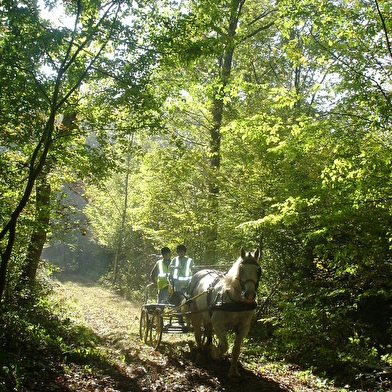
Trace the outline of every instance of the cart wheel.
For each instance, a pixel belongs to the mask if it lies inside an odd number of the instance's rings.
[[[150,344],[156,349],[158,348],[161,341],[163,329],[163,320],[162,313],[161,309],[156,309],[153,314],[152,317],[150,327]]]
[[[149,325],[148,314],[149,313],[145,310],[147,309],[142,309],[140,319],[140,325],[139,332],[140,338],[142,341],[146,343],[147,342]]]

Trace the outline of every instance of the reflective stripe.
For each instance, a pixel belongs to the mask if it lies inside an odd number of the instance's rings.
[[[192,273],[190,266],[191,266],[192,259],[190,258],[187,259],[186,267],[184,276],[182,276],[178,277],[179,265],[179,258],[178,255],[175,259],[174,271],[173,278],[176,279],[184,281],[185,280],[189,280],[190,277]]]
[[[163,261],[163,259],[160,259],[157,264],[158,264],[158,268],[157,283],[158,289],[162,289],[168,285],[167,279],[167,275],[169,271],[168,267]]]
[[[174,269],[173,278],[176,279],[177,279],[178,273],[179,259],[177,256],[175,259]]]

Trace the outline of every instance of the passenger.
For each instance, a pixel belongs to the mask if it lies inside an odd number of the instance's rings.
[[[191,279],[193,270],[193,262],[191,258],[185,256],[187,250],[186,245],[182,244],[177,246],[176,251],[178,255],[173,259],[169,268],[173,271],[171,276],[173,283],[173,296],[177,299],[181,299],[181,296],[178,296],[179,293],[186,291],[188,285]],[[184,323],[184,319],[182,315],[178,316],[178,321],[182,326],[184,332],[186,332],[188,327]],[[177,302],[176,305],[180,305]]]
[[[163,258],[159,259],[156,263],[150,274],[150,277],[153,283],[158,289],[158,303],[166,302],[169,288],[169,284],[168,279],[170,274],[171,254],[171,250],[167,247],[161,248],[161,254]]]
[[[190,280],[191,280],[193,269],[193,262],[191,258],[185,256],[187,249],[185,245],[182,244],[177,246],[176,251],[178,256],[173,259],[171,263],[170,268],[173,272],[172,271],[173,286],[174,292],[179,291],[185,291]]]

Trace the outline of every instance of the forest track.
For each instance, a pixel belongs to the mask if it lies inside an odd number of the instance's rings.
[[[111,366],[93,363],[84,366],[69,363],[63,377],[57,381],[67,390],[104,391],[228,391],[240,390],[244,392],[265,391],[277,392],[288,391],[338,391],[312,376],[304,377],[304,374],[294,367],[287,366],[281,367],[253,359],[248,361],[244,356],[240,355],[239,368],[243,378],[235,384],[227,376],[230,365],[231,350],[221,362],[214,362],[197,354],[192,334],[164,334],[158,351],[143,343],[139,340],[139,326],[140,304],[135,304],[100,286],[72,281],[56,281],[54,296],[63,303],[64,309],[71,321],[90,331],[99,343],[94,343],[96,348],[109,360]]]

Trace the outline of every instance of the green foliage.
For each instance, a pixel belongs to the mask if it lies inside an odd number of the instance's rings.
[[[2,307],[0,323],[3,327],[0,337],[0,360],[2,364],[0,371],[1,387],[7,389],[27,390],[47,388],[59,374],[63,374],[67,364],[72,362],[79,365],[90,365],[94,363],[107,363],[108,359],[96,347],[100,340],[90,329],[72,322],[60,308],[61,304],[54,302],[48,298],[49,287],[37,283],[33,291],[27,297],[22,292],[19,298],[14,298],[14,302]]]
[[[113,260],[118,250],[120,287],[128,295],[138,296],[163,245],[173,248],[184,241],[197,265],[234,261],[240,247],[263,247],[260,318],[264,319],[265,336],[276,356],[293,360],[334,377],[341,367],[352,380],[368,365],[390,365],[390,346],[392,290],[391,243],[391,102],[390,1],[333,2],[300,0],[268,4],[263,1],[245,2],[235,15],[240,21],[235,32],[228,33],[235,2],[192,2],[187,5],[163,2],[118,11],[134,23],[121,25],[115,14],[98,24],[98,2],[85,2],[76,31],[55,28],[41,19],[32,4],[0,9],[8,23],[1,38],[1,74],[0,159],[1,222],[4,226],[23,192],[29,160],[50,114],[50,96],[54,90],[54,74],[42,72],[45,64],[58,73],[71,39],[70,55],[81,55],[78,62],[70,64],[59,93],[62,115],[57,117],[48,172],[54,190],[60,189],[61,181],[82,181],[90,234]],[[20,217],[17,242],[8,277],[16,285],[25,246],[34,222],[33,198]],[[219,152],[211,149],[211,130],[216,124],[212,107],[215,102],[222,104],[223,119],[219,125]],[[216,227],[217,260],[205,260],[207,236]],[[58,206],[54,234],[76,228],[63,222],[64,209]],[[64,128],[64,117],[77,111],[78,125]],[[225,55],[233,54],[230,75],[223,75]],[[75,16],[78,2],[66,2],[66,11]],[[215,153],[220,157],[219,167],[210,165]],[[87,70],[83,87],[77,82],[83,70]],[[87,66],[97,55],[95,67]],[[213,194],[211,184],[220,190]],[[130,183],[125,195],[126,178]],[[109,28],[116,32],[108,37]]]
[[[52,207],[56,224],[53,235],[73,225],[64,219],[64,211],[56,196],[65,182],[75,183],[82,180],[84,183],[102,181],[117,164],[116,157],[107,141],[111,138],[122,144],[135,129],[135,124],[147,119],[144,126],[155,129],[158,123],[152,114],[157,107],[146,84],[152,66],[156,61],[156,51],[139,51],[135,48],[138,32],[148,46],[146,34],[143,38],[137,15],[143,18],[143,3],[137,9],[125,3],[110,2],[103,4],[95,1],[44,3],[42,11],[34,1],[23,4],[11,1],[1,8],[2,32],[0,49],[3,61],[0,67],[1,90],[0,146],[1,150],[0,165],[1,170],[0,191],[3,196],[0,205],[2,271],[1,284],[6,277],[9,259],[7,246],[14,252],[22,252],[11,256],[20,263],[11,266],[20,271],[24,253],[22,244],[28,244],[26,240],[36,226],[46,235],[47,229],[41,228],[35,224],[34,203],[34,183],[38,174],[43,170],[52,190]],[[114,106],[125,102],[128,108],[134,108],[134,123],[126,122],[125,118],[108,115]],[[61,26],[53,20],[53,14],[60,11],[67,17],[67,27]],[[17,244],[13,243],[14,233],[6,237],[8,230],[12,232],[18,218],[21,235],[16,237]],[[101,105],[109,109],[101,112],[94,117],[91,112],[91,100],[97,109]],[[119,121],[119,128],[104,126]],[[100,94],[90,93],[98,85]],[[134,11],[133,24],[128,17]],[[6,226],[11,219],[14,224]],[[149,110],[148,115],[141,115]],[[117,56],[121,61],[114,60]]]

